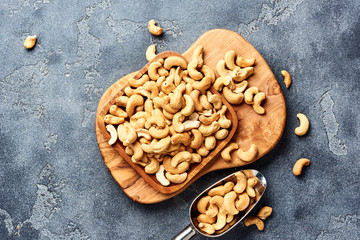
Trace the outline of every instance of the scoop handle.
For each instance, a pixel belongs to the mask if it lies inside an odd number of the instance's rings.
[[[190,224],[186,227],[179,233],[173,238],[171,239],[174,240],[188,240],[192,239],[197,235],[197,231],[190,225],[192,224]]]

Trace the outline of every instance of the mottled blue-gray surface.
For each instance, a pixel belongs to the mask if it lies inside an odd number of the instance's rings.
[[[102,93],[115,81],[126,74],[139,69],[146,63],[145,50],[150,43],[156,43],[159,51],[170,50],[183,52],[205,31],[216,28],[230,29],[243,35],[264,57],[280,83],[287,103],[287,120],[283,137],[272,152],[248,167],[258,169],[268,178],[269,186],[260,205],[273,206],[273,214],[265,223],[265,232],[258,232],[255,227],[246,228],[241,224],[220,239],[360,239],[359,133],[360,65],[360,2],[356,0],[294,0],[214,1],[210,2],[198,1],[137,1],[93,0],[89,1],[51,0],[11,0],[0,2],[0,104],[0,239],[169,239],[189,223],[188,208],[193,198],[211,183],[238,169],[218,171],[202,177],[181,194],[167,201],[152,205],[142,205],[131,200],[123,193],[106,168],[99,151],[94,131],[95,111]],[[310,118],[311,128],[306,137],[298,137],[293,132],[298,123],[297,112],[304,112]],[[155,17],[166,32],[162,38],[151,37],[147,31],[147,20]],[[300,178],[292,175],[292,165],[301,157],[311,158],[311,164]],[[38,35],[37,46],[31,51],[24,50],[23,41],[28,34]],[[292,74],[293,84],[289,89],[285,89],[280,72],[284,68]]]

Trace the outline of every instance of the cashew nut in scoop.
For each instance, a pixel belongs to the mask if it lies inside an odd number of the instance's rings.
[[[168,186],[170,185],[170,181],[165,177],[164,173],[165,169],[164,171],[164,166],[162,165],[160,165],[158,170],[155,175],[156,175],[156,179],[164,186]]]
[[[235,173],[235,176],[237,180],[237,182],[233,189],[235,192],[239,194],[245,191],[247,184],[247,178],[244,173],[243,173],[240,171]]]
[[[206,233],[211,235],[212,234],[216,233],[215,232],[215,229],[213,225],[206,223],[200,222],[198,226],[199,226],[200,230],[201,230]]]
[[[255,59],[254,57],[248,58],[244,58],[240,56],[237,56],[236,61],[236,65],[237,65],[242,68],[249,67],[253,66],[255,63]]]
[[[231,191],[233,188],[235,184],[232,182],[228,182],[223,185],[210,189],[208,193],[209,196],[217,196],[215,195],[223,196],[227,193]]]
[[[165,69],[169,70],[174,66],[179,66],[183,69],[187,69],[187,64],[186,60],[181,57],[177,56],[171,56],[167,58],[166,58],[164,62],[164,65]]]
[[[231,157],[230,155],[231,151],[238,149],[238,144],[234,142],[233,143],[229,143],[225,149],[224,147],[224,149],[221,153],[222,158],[226,161],[231,161]]]
[[[255,178],[251,178],[247,180],[247,182],[246,193],[251,197],[255,197],[256,195],[256,193],[254,187],[256,185],[257,181],[256,182]]]
[[[297,116],[298,120],[299,118],[300,124],[295,130],[295,134],[299,136],[302,136],[306,134],[309,128],[309,121],[307,117],[305,117],[307,116],[301,113],[298,113]]]
[[[229,87],[224,87],[223,92],[224,98],[231,104],[239,104],[243,101],[244,97],[244,94],[242,93],[235,93],[228,88]]]
[[[237,154],[239,158],[243,161],[248,162],[254,160],[256,158],[258,151],[258,149],[256,145],[254,144],[253,143],[247,151],[243,151],[242,149],[238,149]]]
[[[272,212],[272,208],[268,206],[265,206],[261,208],[257,214],[257,218],[258,217],[262,220],[266,220],[266,218],[270,216]]]
[[[221,98],[218,94],[214,94],[212,95],[208,98],[208,101],[213,104],[214,108],[217,110],[221,108],[223,104]]]
[[[208,66],[207,65],[203,65],[200,71],[202,72],[204,76],[210,78],[212,83],[216,82],[215,81],[215,74],[213,70]]]
[[[216,146],[216,138],[213,136],[209,136],[205,138],[204,145],[206,149],[211,150],[215,148]]]
[[[152,174],[156,173],[159,169],[160,164],[158,160],[155,158],[150,158],[150,162],[147,166],[146,165],[144,169],[147,174]]]
[[[151,19],[148,23],[148,29],[151,34],[155,36],[160,36],[162,34],[163,30],[161,27],[157,26],[156,27],[156,23],[154,19]]]
[[[214,230],[219,230],[223,228],[225,226],[226,222],[226,216],[227,212],[224,207],[224,198],[221,196],[217,196],[219,195],[212,197],[210,200],[210,204],[218,205],[217,206],[219,209],[217,216],[217,220],[216,223],[213,224],[213,227],[216,229]]]
[[[142,76],[137,80],[136,80],[133,78],[129,78],[128,81],[129,85],[132,87],[136,88],[142,86],[148,81],[149,81],[149,76],[146,74],[145,74]]]
[[[190,61],[187,67],[188,73],[192,79],[197,80],[199,80],[203,78],[203,76],[201,72],[197,70],[198,62],[198,60],[194,59]]]
[[[227,67],[228,69],[233,70],[236,66],[235,61],[235,57],[236,55],[234,50],[230,50],[226,52],[225,55],[224,59]]]
[[[185,106],[181,111],[180,113],[184,116],[189,116],[194,112],[195,108],[194,102],[193,101],[190,95],[184,94],[183,96],[185,100],[186,105]]]
[[[209,206],[206,211],[206,215],[208,215],[210,217],[216,217],[217,213],[218,215],[219,209],[217,206],[218,205],[212,204],[209,203]]]
[[[205,196],[203,197],[199,200],[197,204],[197,208],[198,212],[203,213],[201,214],[206,214],[207,209],[209,204],[209,202],[211,198],[211,196]]]
[[[105,115],[104,119],[105,123],[110,124],[120,124],[124,122],[125,120],[124,118],[115,116],[110,114],[106,114],[108,115]]]
[[[152,44],[151,46],[150,44],[146,51],[146,58],[149,62],[150,61],[156,56],[156,48],[155,44]]]
[[[196,90],[194,90],[190,93],[190,97],[191,97],[193,101],[195,106],[195,110],[199,112],[203,111],[203,107],[200,103],[199,99],[200,91],[195,89]]]
[[[198,90],[202,93],[203,93],[210,87],[212,83],[211,79],[207,77],[203,77],[201,81],[196,81],[193,83],[192,84],[193,88]]]
[[[170,103],[169,103],[172,108],[179,109],[181,106],[181,100],[183,93],[184,92],[186,87],[185,84],[180,84],[174,89],[174,93],[170,99]]]
[[[212,135],[214,133],[219,130],[220,126],[220,125],[217,121],[213,121],[215,122],[212,122],[212,124],[207,126],[203,124],[200,124],[200,127],[198,129],[202,134],[204,137]]]
[[[253,99],[254,95],[258,93],[259,91],[260,90],[256,87],[251,87],[247,89],[244,93],[244,97],[245,103],[249,104],[249,105],[253,104]]]
[[[162,64],[157,61],[154,62],[152,62],[148,67],[148,75],[150,78],[150,79],[155,81],[160,77],[158,73],[158,69],[163,66],[161,65]]]
[[[197,218],[197,219],[199,223],[203,223],[212,224],[216,222],[216,217],[211,217],[205,214],[200,214]]]
[[[126,107],[127,103],[129,99],[127,96],[120,96],[115,99],[115,103],[117,106]]]
[[[150,98],[153,99],[158,96],[159,92],[159,90],[157,86],[156,82],[153,81],[149,81],[145,83],[143,87],[144,87],[145,90],[147,90],[151,92]]]
[[[220,60],[217,64],[216,69],[217,73],[222,77],[226,77],[227,76],[229,71],[226,69],[225,64],[226,64],[224,60]]]
[[[142,96],[138,95],[132,95],[129,99],[126,106],[126,112],[129,118],[130,117],[133,115],[135,107],[138,106],[142,106],[144,104],[144,100]]]
[[[256,113],[261,114],[265,114],[265,111],[264,107],[261,106],[262,102],[264,101],[266,97],[264,92],[260,92],[256,94],[254,98],[253,108]]]
[[[293,171],[294,175],[298,176],[301,175],[303,167],[305,166],[309,166],[310,162],[310,160],[305,158],[302,158],[298,160],[295,164],[293,168]]]
[[[282,70],[281,73],[282,74],[284,78],[284,82],[286,86],[286,88],[289,88],[292,82],[291,76],[290,76],[289,72],[285,71],[287,70]]]
[[[237,197],[237,196],[236,192],[232,191],[228,192],[230,193],[225,194],[224,199],[224,206],[226,211],[231,214],[234,215],[238,214],[240,212],[236,209],[235,205],[235,201]]]
[[[249,195],[245,192],[242,193],[238,195],[238,199],[235,203],[236,209],[240,211],[244,211],[249,205],[250,203],[250,199]]]
[[[222,76],[218,78],[217,78],[214,83],[213,85],[214,89],[218,91],[222,91],[222,90],[225,84],[225,86],[226,86],[230,84],[231,79],[227,76]]]
[[[118,136],[119,140],[123,143],[124,146],[127,146],[135,142],[137,138],[137,134],[134,127],[130,124],[130,123],[126,122],[125,123],[118,126],[117,131]]]
[[[166,171],[171,173],[174,174],[179,174],[183,173],[189,169],[190,163],[185,161],[186,162],[182,162],[175,167],[172,166],[171,161],[171,157],[169,156],[165,156],[163,161],[163,165]]]
[[[179,184],[185,181],[187,177],[187,173],[186,172],[181,174],[172,174],[168,172],[166,172],[165,175],[168,180],[173,183],[178,184]]]
[[[190,152],[186,151],[184,151],[177,153],[171,160],[171,164],[174,169],[178,165],[183,162],[190,162],[191,158],[192,157]]]
[[[150,127],[149,132],[152,137],[155,138],[159,139],[164,138],[169,135],[169,129],[168,125],[164,125],[166,126],[162,129],[159,129],[153,126],[154,127]]]
[[[253,74],[254,70],[253,71],[253,67],[249,67],[243,68],[237,67],[230,71],[230,76],[234,81],[238,82],[242,81],[246,79]]]
[[[109,141],[108,142],[109,145],[112,145],[116,142],[117,138],[117,132],[114,126],[110,124],[108,124],[107,126],[106,124],[106,129],[110,134],[111,137]]]
[[[256,225],[259,231],[263,231],[264,229],[264,224],[262,220],[255,216],[247,216],[244,220],[244,222],[245,226]]]
[[[192,60],[197,60],[197,64],[196,68],[202,68],[203,64],[203,46],[197,46],[194,51],[192,56]]]

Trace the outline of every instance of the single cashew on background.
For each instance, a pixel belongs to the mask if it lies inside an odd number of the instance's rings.
[[[302,158],[298,160],[295,164],[293,168],[293,171],[294,175],[298,176],[301,175],[303,167],[305,166],[309,166],[310,164],[310,160],[305,158]]]
[[[299,118],[300,124],[295,130],[295,134],[299,136],[302,136],[306,134],[309,128],[309,121],[307,117],[305,117],[307,116],[301,113],[298,113],[297,116],[298,120]]]
[[[159,36],[163,33],[163,29],[161,27],[157,26],[156,27],[156,23],[154,19],[151,19],[148,23],[148,29],[151,34],[155,36]]]

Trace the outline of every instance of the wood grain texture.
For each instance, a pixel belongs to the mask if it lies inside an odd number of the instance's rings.
[[[281,137],[284,129],[286,117],[286,110],[285,101],[279,85],[267,63],[260,54],[253,46],[237,33],[228,30],[220,29],[216,29],[204,33],[183,55],[185,59],[190,60],[193,50],[201,44],[204,48],[204,63],[215,70],[217,62],[224,57],[226,51],[233,49],[239,55],[245,57],[255,57],[254,74],[248,79],[250,87],[255,85],[261,91],[266,93],[266,100],[263,105],[266,111],[266,115],[260,115],[256,114],[252,107],[244,103],[233,107],[237,113],[238,121],[238,127],[232,141],[236,141],[244,151],[253,143],[258,146],[259,153],[255,161],[260,158],[268,152],[277,144]],[[98,117],[110,98],[114,96],[126,86],[128,78],[135,75],[137,73],[132,73],[115,82],[103,95],[99,102],[96,119],[95,129],[99,147],[105,163],[114,178],[126,194],[135,201],[146,204],[160,202],[170,198],[178,194],[186,188],[183,188],[173,193],[169,194],[160,193],[150,186],[126,161],[113,147],[107,144],[107,140],[98,126],[99,121],[104,121]],[[220,158],[220,154],[216,155],[213,160],[194,176],[187,186],[204,174],[215,170],[242,166],[251,163],[240,160],[236,155],[236,151],[232,151],[232,162],[226,162]]]

